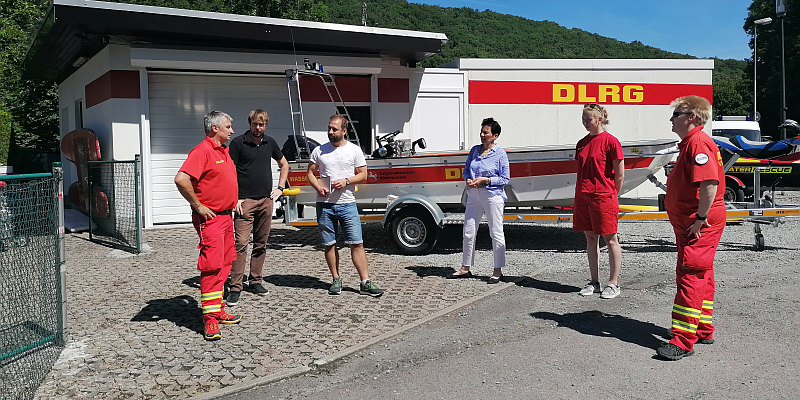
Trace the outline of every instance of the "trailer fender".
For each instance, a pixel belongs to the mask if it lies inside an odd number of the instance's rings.
[[[415,204],[420,205],[428,210],[437,226],[441,226],[441,222],[444,217],[444,213],[436,203],[426,196],[417,194],[409,194],[395,199],[388,205],[383,218],[383,227],[386,228],[396,213],[404,207],[410,204]]]
[[[734,176],[725,174],[725,179],[726,177],[726,183],[730,181],[733,181],[739,188],[744,189],[746,187],[742,180]]]

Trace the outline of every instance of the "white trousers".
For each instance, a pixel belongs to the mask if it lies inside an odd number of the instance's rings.
[[[486,215],[493,247],[494,268],[501,268],[505,266],[505,251],[506,247],[503,229],[503,221],[504,199],[499,195],[494,195],[484,188],[467,188],[467,199],[463,235],[463,250],[462,265],[469,267],[474,266],[475,245],[477,232],[483,215]]]

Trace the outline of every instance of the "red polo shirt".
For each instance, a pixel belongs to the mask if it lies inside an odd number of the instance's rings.
[[[576,154],[575,158],[578,162],[576,186],[576,193],[608,193],[617,194],[613,161],[623,159],[623,152],[620,142],[609,133],[604,131],[597,135],[587,135],[576,144]]]
[[[725,181],[722,157],[716,144],[706,133],[702,131],[704,127],[700,126],[691,130],[678,145],[679,149],[679,155],[674,166],[667,179],[667,191],[665,199],[665,207],[672,225],[677,229],[686,229],[694,224],[699,203],[699,185],[701,181],[714,180],[718,181],[717,191],[708,216],[708,222],[712,227],[704,229],[723,229],[726,221],[726,211],[724,203]]]
[[[195,178],[193,182],[194,191],[200,203],[213,211],[221,211],[233,209],[238,201],[238,188],[236,168],[229,154],[227,145],[217,146],[211,138],[207,138],[191,150],[188,155],[180,170]]]

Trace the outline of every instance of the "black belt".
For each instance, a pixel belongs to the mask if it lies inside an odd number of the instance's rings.
[[[211,210],[211,211],[218,215],[223,215],[232,213],[233,209],[229,209],[220,211]],[[200,215],[199,214],[196,210],[192,209],[192,213]]]

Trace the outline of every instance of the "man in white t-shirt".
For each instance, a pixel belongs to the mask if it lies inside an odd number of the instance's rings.
[[[311,155],[307,171],[308,182],[317,192],[316,206],[317,220],[323,246],[325,247],[325,258],[333,278],[328,294],[339,295],[342,290],[342,280],[339,274],[339,257],[336,245],[337,234],[340,225],[344,233],[345,243],[350,247],[352,259],[361,280],[359,293],[375,297],[381,296],[384,292],[369,279],[367,258],[363,243],[361,224],[354,193],[355,185],[367,181],[367,165],[361,148],[346,140],[347,128],[347,121],[342,115],[334,115],[330,119],[327,131],[329,142],[315,148]]]

